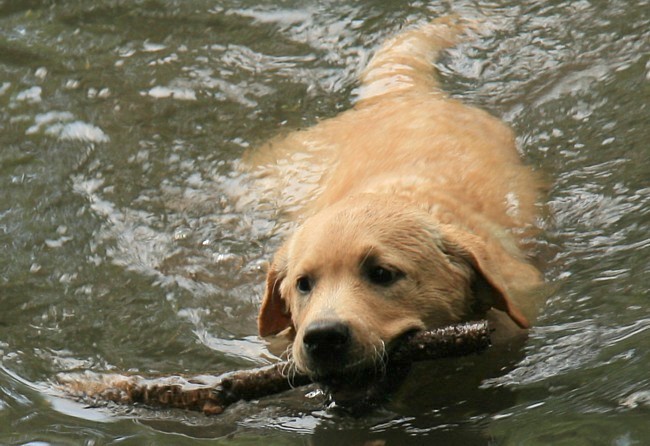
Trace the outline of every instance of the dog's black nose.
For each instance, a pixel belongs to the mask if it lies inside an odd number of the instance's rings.
[[[327,320],[321,320],[310,323],[306,328],[303,338],[303,343],[306,353],[315,361],[326,361],[332,359],[341,358],[347,351],[351,342],[351,332],[349,326],[339,321]]]

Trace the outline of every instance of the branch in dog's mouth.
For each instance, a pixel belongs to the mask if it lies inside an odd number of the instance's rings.
[[[175,376],[149,378],[114,374],[80,373],[58,374],[55,387],[65,395],[96,405],[108,402],[162,408],[176,408],[201,411],[207,414],[218,414],[231,404],[243,400],[254,400],[313,382],[309,377],[296,371],[295,365],[290,362],[280,362],[273,365],[255,369],[237,371],[218,376],[205,375],[188,378]],[[482,352],[490,345],[490,336],[487,321],[482,321],[449,326],[429,331],[410,332],[388,352],[385,374],[382,370],[380,376],[390,378],[395,366],[408,366],[411,362],[465,356]],[[348,376],[342,375],[317,382],[336,389],[351,388],[348,384],[356,382]],[[373,384],[370,390],[387,389]],[[380,386],[391,383],[385,379],[380,381]],[[371,377],[377,377],[377,370],[371,370]],[[355,374],[359,378],[363,378],[363,374]]]
[[[304,371],[312,382],[317,383],[326,389],[331,399],[339,404],[361,400],[368,401],[378,400],[399,386],[408,373],[412,362],[411,349],[403,347],[425,333],[420,329],[411,329],[395,339],[389,344],[376,349],[375,355],[369,360],[363,358],[355,363],[349,364],[339,361],[338,366],[331,367],[327,373],[316,371]]]

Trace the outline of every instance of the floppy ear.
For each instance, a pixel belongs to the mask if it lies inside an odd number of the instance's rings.
[[[286,249],[283,246],[276,254],[275,258],[267,274],[265,291],[258,317],[258,331],[260,336],[264,337],[276,334],[292,325],[291,315],[287,307],[285,300],[281,297],[280,288],[281,284],[286,274],[286,262],[285,253]]]
[[[490,287],[492,291],[490,301],[486,302],[492,307],[506,313],[510,318],[514,322],[520,327],[525,329],[531,327],[527,319],[513,303],[509,295],[508,289],[502,277],[498,264],[491,259],[484,241],[478,237],[470,233],[445,225],[444,224],[443,232],[445,240],[444,243],[450,251],[461,257],[471,265]]]

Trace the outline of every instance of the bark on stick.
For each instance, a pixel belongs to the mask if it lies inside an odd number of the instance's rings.
[[[311,383],[310,377],[296,372],[292,364],[286,361],[259,368],[232,372],[217,376],[211,375],[202,375],[190,377],[175,376],[148,378],[136,375],[102,374],[92,372],[78,373],[64,373],[57,375],[56,388],[65,394],[87,402],[111,402],[134,405],[139,404],[150,407],[173,408],[202,411],[207,414],[218,414],[231,404],[241,400],[253,400]],[[400,363],[463,356],[483,352],[490,344],[489,331],[486,321],[460,324],[434,330],[417,332],[401,341],[389,354],[388,361]]]

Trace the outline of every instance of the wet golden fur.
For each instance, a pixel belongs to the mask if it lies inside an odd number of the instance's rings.
[[[322,166],[322,174],[298,217],[301,224],[277,252],[268,273],[266,290],[258,320],[260,335],[267,336],[288,330],[293,337],[293,356],[298,367],[316,377],[375,366],[392,341],[409,330],[434,327],[487,316],[497,320],[501,331],[513,332],[529,326],[523,303],[514,300],[540,281],[539,272],[527,262],[523,249],[523,238],[534,223],[539,185],[535,175],[519,160],[512,131],[498,119],[485,112],[452,99],[438,89],[432,66],[439,51],[452,43],[462,27],[453,19],[443,19],[403,32],[379,49],[362,75],[359,99],[352,109],[313,127],[276,140],[252,156],[253,169],[266,169],[266,175],[283,175],[278,166],[287,166],[299,153],[308,164]],[[350,344],[344,354],[332,356],[332,365],[313,359],[304,344],[305,330],[321,321],[346,325],[350,331]],[[376,274],[388,274],[389,282],[377,283]]]

